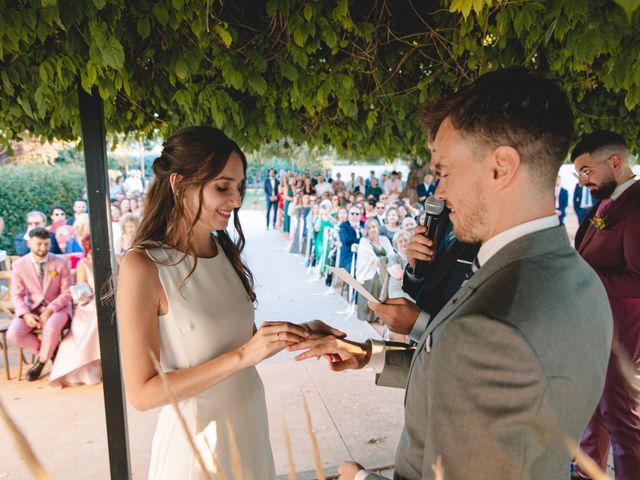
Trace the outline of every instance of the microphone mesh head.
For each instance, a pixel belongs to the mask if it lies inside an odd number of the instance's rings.
[[[425,209],[427,214],[432,215],[440,215],[444,209],[445,205],[444,200],[438,199],[434,195],[428,197],[425,204]]]

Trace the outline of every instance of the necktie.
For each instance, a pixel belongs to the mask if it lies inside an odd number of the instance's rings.
[[[606,210],[613,202],[614,201],[610,198],[606,198],[601,201],[598,206],[596,212],[596,216],[602,216]]]
[[[37,263],[39,279],[40,280],[40,284],[43,285],[44,281],[44,263],[40,262],[42,263]]]
[[[481,267],[477,256],[476,256],[473,261],[471,265],[471,271],[466,274],[466,280],[470,279]]]

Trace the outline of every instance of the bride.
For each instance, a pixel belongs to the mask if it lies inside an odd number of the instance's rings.
[[[232,478],[231,452],[237,446],[245,480],[270,480],[276,477],[269,439],[264,387],[254,365],[287,347],[302,340],[312,332],[326,328],[324,324],[297,325],[285,322],[269,322],[256,329],[254,322],[255,295],[252,274],[240,257],[245,241],[237,214],[245,191],[246,159],[237,144],[216,129],[208,127],[191,127],[176,131],[164,144],[162,154],[153,163],[154,179],[147,196],[145,213],[132,248],[127,252],[119,274],[117,302],[125,387],[128,399],[136,409],[145,410],[163,406],[153,440],[149,479],[197,479],[202,477],[192,452],[152,362],[150,351],[158,357],[192,435],[206,437],[227,478]],[[237,241],[232,240],[225,230],[231,217],[238,235]],[[235,445],[230,445],[227,423],[233,430]]]

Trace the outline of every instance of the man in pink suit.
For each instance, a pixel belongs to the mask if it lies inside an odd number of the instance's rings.
[[[614,319],[613,352],[609,363],[604,391],[598,406],[582,438],[581,447],[606,471],[610,443],[613,448],[615,478],[628,480],[640,478],[640,361],[640,183],[634,175],[629,164],[629,152],[623,137],[613,132],[600,131],[588,135],[579,142],[572,154],[580,185],[589,188],[591,195],[601,201],[583,220],[576,235],[575,244],[579,252],[598,274],[607,292]],[[627,356],[630,372],[625,375],[619,361],[620,356]]]
[[[11,342],[37,355],[35,363],[28,371],[26,376],[29,381],[36,380],[40,375],[45,364],[52,356],[60,342],[60,333],[71,317],[72,313],[71,296],[69,289],[71,281],[69,262],[64,258],[50,253],[51,243],[49,232],[43,228],[35,228],[30,231],[28,245],[31,252],[14,263],[12,271],[11,286],[11,301],[16,311],[6,336]],[[42,341],[33,332],[34,328],[42,328]]]

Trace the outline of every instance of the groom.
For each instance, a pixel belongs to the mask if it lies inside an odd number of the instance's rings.
[[[565,94],[552,82],[538,77],[520,68],[486,74],[453,96],[425,107],[422,120],[428,131],[436,127],[437,170],[441,180],[435,195],[447,202],[456,237],[463,242],[482,244],[475,262],[475,272],[429,324],[416,347],[372,340],[364,344],[328,337],[315,337],[289,349],[305,350],[298,359],[329,353],[333,370],[373,366],[379,385],[406,386],[405,423],[397,453],[395,479],[434,478],[432,467],[441,456],[446,479],[507,480],[522,478],[546,480],[567,478],[571,455],[562,443],[565,437],[578,441],[602,392],[612,338],[612,320],[606,294],[596,274],[571,246],[565,230],[555,214],[554,188],[557,172],[566,155],[573,132],[572,113]],[[341,479],[382,479],[350,461],[340,466]]]

